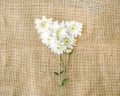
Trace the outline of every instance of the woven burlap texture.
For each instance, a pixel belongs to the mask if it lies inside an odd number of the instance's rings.
[[[50,49],[42,44],[40,40],[36,29],[35,28],[34,20],[44,15],[50,18],[51,16],[55,20],[60,20],[58,21],[67,20],[75,20],[79,22],[83,23],[83,30],[82,35],[74,50],[73,54],[71,56],[70,60],[70,64],[67,75],[69,79],[67,83],[64,88],[64,96],[120,96],[120,0],[0,0],[0,96],[59,96],[59,90],[57,78],[52,72],[57,71],[58,67],[57,61],[58,56],[52,53]]]

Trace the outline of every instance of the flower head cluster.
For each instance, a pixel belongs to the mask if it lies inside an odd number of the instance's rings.
[[[53,21],[52,18],[49,18],[49,19],[44,16],[42,16],[42,19],[37,19],[35,20],[36,28],[43,44],[44,44],[50,48],[51,48],[52,52],[59,54],[61,54],[67,50],[68,49],[73,49],[73,48],[76,44],[76,38],[77,36],[81,36],[82,27],[82,23],[80,23],[73,21],[68,21],[64,22],[63,20],[60,24],[58,21]]]

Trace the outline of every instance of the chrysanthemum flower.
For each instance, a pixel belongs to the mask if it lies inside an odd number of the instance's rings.
[[[52,18],[48,19],[44,16],[42,16],[42,19],[37,19],[35,20],[36,28],[37,29],[39,33],[46,31],[48,31],[50,26],[52,22]]]
[[[70,22],[66,22],[67,30],[68,28],[68,33],[73,36],[76,37],[79,35],[81,36],[82,27],[82,23],[74,22],[76,21],[72,21]]]
[[[48,34],[41,34],[40,38],[41,38],[43,44],[44,44],[49,47],[50,45],[50,44],[54,43],[55,40],[56,42],[56,38]]]
[[[80,23],[73,21],[69,22],[71,21],[67,22],[69,21],[65,22],[63,21],[60,23],[57,22],[59,21],[52,21],[51,17],[50,19],[48,19],[44,16],[43,15],[42,19],[37,19],[35,20],[36,28],[37,29],[41,39],[42,43],[49,47],[50,49],[51,47],[52,52],[56,53],[57,54],[63,54],[63,52],[64,52],[68,49],[73,49],[73,47],[74,47],[76,43],[76,39],[75,38],[79,35],[81,35],[82,27],[82,23]]]
[[[65,28],[66,27],[61,24],[62,23],[59,24],[58,22],[54,22],[53,25],[54,26],[53,29],[54,35],[55,33],[57,37],[60,38],[61,38],[65,35],[67,35],[67,33]]]
[[[50,46],[53,53],[59,54],[63,54],[64,51],[65,53],[66,47],[62,44],[64,43],[56,42],[54,44],[50,44],[52,45]]]

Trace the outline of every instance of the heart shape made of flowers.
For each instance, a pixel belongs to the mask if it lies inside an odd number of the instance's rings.
[[[75,45],[76,45],[77,37],[80,36],[81,36],[82,28],[82,23],[79,23],[75,21],[63,21],[59,23],[58,21],[53,21],[53,19],[51,18],[47,18],[44,16],[43,15],[41,19],[35,19],[36,28],[43,44],[44,44],[50,48],[51,48],[52,52],[56,53],[57,54],[63,54],[63,52],[70,50],[72,50]]]

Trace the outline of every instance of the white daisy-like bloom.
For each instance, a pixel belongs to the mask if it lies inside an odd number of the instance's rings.
[[[54,28],[53,26],[53,31],[56,37],[61,38],[65,35],[67,35],[66,28],[65,30],[65,25],[62,24],[64,23],[60,23],[59,25],[58,21],[54,22],[53,24]]]
[[[46,31],[50,29],[49,28],[52,23],[52,18],[49,19],[44,16],[42,16],[42,19],[35,19],[36,28],[38,31],[38,33],[41,33]]]
[[[64,43],[60,43],[59,41],[57,41],[50,46],[52,52],[58,54],[58,55],[63,54],[64,51],[65,53],[66,47],[62,44]]]
[[[66,22],[66,24],[68,31],[69,34],[74,36],[75,37],[79,36],[77,35],[81,36],[82,27],[82,23],[74,22],[76,21],[72,21],[70,22]]]
[[[50,49],[51,47],[51,51],[59,55],[59,54],[63,54],[63,52],[72,52],[73,47],[76,45],[76,38],[79,34],[79,36],[81,35],[82,27],[82,23],[80,23],[73,21],[69,22],[71,21],[64,22],[63,20],[61,23],[58,23],[58,21],[52,21],[51,17],[50,19],[49,19],[44,16],[43,15],[42,19],[37,19],[35,20],[36,28],[40,36],[42,43],[49,47]]]
[[[68,36],[64,36],[61,40],[62,43],[63,41],[64,46],[65,46],[69,49],[74,49],[72,48],[76,45],[76,41],[74,37],[67,35]]]
[[[56,38],[52,36],[49,34],[44,33],[46,34],[41,34],[40,38],[41,38],[43,44],[44,44],[49,47],[50,45],[56,41]]]

